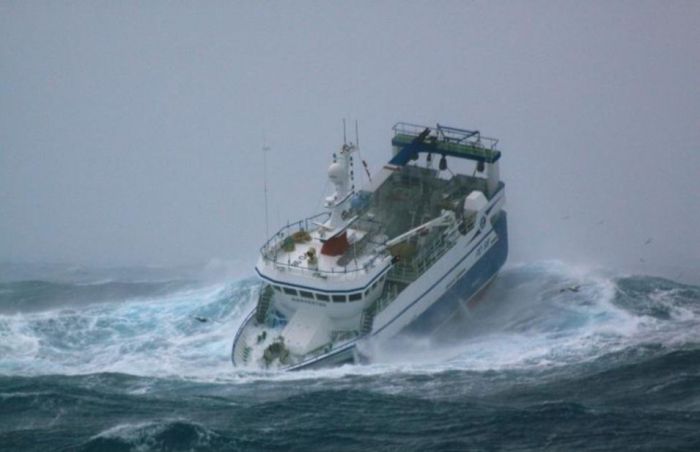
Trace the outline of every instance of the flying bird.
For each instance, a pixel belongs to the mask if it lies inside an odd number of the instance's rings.
[[[560,289],[560,293],[567,291],[575,293],[579,292],[580,288],[580,285],[576,284],[577,285],[573,285]]]

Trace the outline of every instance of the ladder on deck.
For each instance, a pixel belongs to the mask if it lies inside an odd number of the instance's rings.
[[[368,333],[372,330],[375,310],[373,305],[363,311],[362,315],[360,333],[362,336]]]
[[[265,322],[267,315],[272,299],[274,295],[274,291],[270,285],[266,285],[260,292],[258,302],[256,307],[256,311],[255,318],[257,323],[260,324],[266,323]]]

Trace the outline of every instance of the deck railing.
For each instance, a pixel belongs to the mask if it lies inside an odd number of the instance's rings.
[[[280,259],[280,250],[284,241],[299,231],[305,231],[311,233],[321,229],[319,225],[324,223],[330,216],[330,212],[324,212],[287,225],[283,227],[268,240],[260,249],[261,256],[265,261],[274,265],[288,270],[325,277],[332,275],[341,275],[360,272],[365,272],[374,267],[377,259],[382,257],[385,253],[376,254],[373,258],[362,264],[353,266],[349,265],[336,267],[326,270],[301,266],[298,261],[289,261]],[[381,224],[374,220],[364,218],[360,218],[354,224],[371,230],[375,230]],[[350,259],[348,264],[354,261],[354,259]],[[366,242],[373,243],[366,239]],[[284,254],[288,257],[288,253]]]
[[[431,127],[403,122],[399,122],[394,125],[392,129],[396,135],[405,135],[417,137],[426,129],[430,129],[436,138],[446,142],[458,144],[469,144],[488,149],[495,150],[498,143],[498,139],[484,136],[478,131],[445,126],[438,124],[434,127]]]
[[[260,249],[261,254],[265,258],[269,258],[271,253],[276,253],[278,244],[279,246],[284,239],[296,232],[304,230],[308,232],[312,232],[320,228],[318,225],[324,223],[330,216],[330,212],[323,212],[307,218],[293,223],[289,223],[280,229],[271,237],[266,241]]]

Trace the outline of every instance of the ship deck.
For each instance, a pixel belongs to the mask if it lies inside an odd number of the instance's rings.
[[[285,268],[292,271],[296,270],[306,273],[322,275],[326,277],[341,276],[368,270],[377,257],[377,253],[373,252],[374,246],[380,244],[371,240],[368,231],[350,228],[346,231],[351,245],[344,254],[337,256],[326,255],[319,253],[323,246],[323,239],[319,229],[310,232],[308,240],[300,241],[294,241],[293,246],[288,245],[286,249],[279,244],[270,249],[265,256],[272,265]],[[309,258],[309,252],[313,249],[314,259]]]

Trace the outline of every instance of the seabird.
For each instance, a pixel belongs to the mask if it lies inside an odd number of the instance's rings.
[[[573,285],[560,289],[560,292],[563,292],[568,291],[576,293],[579,292],[580,288],[580,285],[576,284],[577,285]]]

